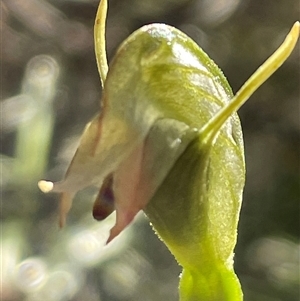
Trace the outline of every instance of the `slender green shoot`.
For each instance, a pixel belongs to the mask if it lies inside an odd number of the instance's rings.
[[[108,70],[108,65],[107,61],[106,48],[105,35],[106,23],[107,11],[108,7],[107,0],[101,0],[97,11],[94,28],[95,53],[96,55],[97,64],[100,76],[102,87],[103,89],[104,87],[104,82],[105,82]]]
[[[281,45],[256,71],[246,82],[236,94],[230,102],[230,103],[221,109],[200,131],[205,143],[209,146],[217,136],[220,129],[226,120],[243,105],[258,88],[281,66],[289,56],[295,47],[299,37],[300,24],[298,20],[294,24],[291,30]]]

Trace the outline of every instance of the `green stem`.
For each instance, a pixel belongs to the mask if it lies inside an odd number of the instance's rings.
[[[205,267],[205,270],[200,268],[191,270],[184,269],[181,277],[180,286],[180,301],[239,301],[243,300],[243,296],[240,284],[238,279],[233,270],[231,270],[223,266],[212,266],[209,268]]]

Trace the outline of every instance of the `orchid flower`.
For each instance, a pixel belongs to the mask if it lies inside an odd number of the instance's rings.
[[[181,301],[196,301],[243,300],[239,282],[233,270],[233,251],[236,243],[238,222],[245,176],[244,152],[241,125],[236,112],[252,94],[287,58],[296,44],[299,34],[299,22],[296,23],[282,45],[256,72],[234,97],[226,79],[221,71],[196,43],[176,28],[163,24],[152,24],[142,27],[127,38],[119,48],[108,69],[105,48],[105,25],[108,1],[102,0],[99,6],[95,23],[95,51],[103,89],[100,111],[85,128],[78,148],[62,182],[39,181],[39,187],[44,192],[61,192],[60,209],[60,226],[64,225],[74,197],[77,192],[89,186],[99,187],[92,214],[97,219],[102,219],[116,209],[116,222],[110,232],[108,243],[128,226],[141,209],[149,218],[154,228],[183,268],[180,286]]]

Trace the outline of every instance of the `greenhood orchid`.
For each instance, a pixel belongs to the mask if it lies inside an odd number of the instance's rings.
[[[222,72],[197,44],[176,28],[163,24],[150,24],[139,29],[122,43],[108,69],[105,50],[105,25],[107,1],[102,0],[97,13],[95,25],[95,49],[103,90],[100,111],[85,128],[78,148],[64,179],[60,182],[40,181],[39,186],[43,192],[61,192],[60,209],[60,226],[64,225],[74,197],[77,192],[89,186],[99,187],[92,214],[97,219],[102,219],[116,209],[116,222],[110,233],[108,242],[115,238],[134,218],[140,210],[144,210],[154,228],[183,268],[180,287],[181,301],[198,301],[243,300],[239,282],[233,270],[233,251],[236,243],[238,222],[245,177],[244,151],[241,125],[236,112],[251,95],[287,58],[296,44],[299,34],[299,22],[296,23],[280,48],[260,67],[235,96]]]

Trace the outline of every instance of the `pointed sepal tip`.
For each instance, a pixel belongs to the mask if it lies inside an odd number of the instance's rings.
[[[40,190],[44,193],[48,193],[52,191],[54,186],[53,182],[49,181],[42,180],[38,182],[38,186]]]

